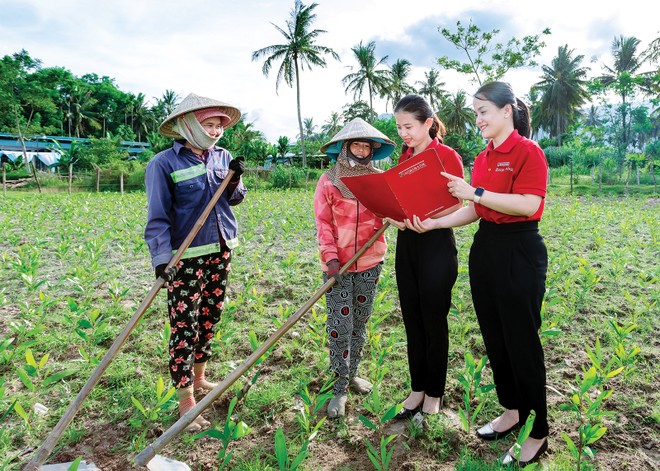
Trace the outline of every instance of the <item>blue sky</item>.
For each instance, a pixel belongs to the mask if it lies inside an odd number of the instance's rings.
[[[283,38],[271,23],[284,27],[294,0],[240,0],[190,1],[116,0],[101,2],[77,0],[0,0],[2,31],[0,38],[0,56],[26,50],[45,67],[62,66],[78,76],[91,73],[114,78],[120,89],[136,93],[143,92],[152,104],[168,88],[182,97],[192,92],[216,98],[238,106],[273,143],[282,134],[294,139],[297,133],[296,102],[295,91],[284,84],[275,92],[275,69],[267,79],[261,72],[261,63],[251,61],[252,52],[267,45],[282,44]],[[466,26],[471,19],[482,31],[499,29],[498,42],[539,33],[548,26],[553,34],[544,38],[546,46],[537,62],[548,65],[561,45],[567,44],[585,58],[584,65],[591,67],[591,75],[600,75],[602,63],[611,64],[610,49],[615,35],[634,36],[641,40],[641,49],[660,34],[660,24],[646,1],[581,0],[555,0],[543,2],[511,0],[444,2],[433,0],[317,0],[315,27],[328,32],[320,35],[317,43],[332,48],[341,56],[341,63],[328,57],[328,68],[303,72],[301,80],[302,115],[319,126],[353,99],[345,93],[340,80],[356,65],[350,48],[361,42],[375,41],[377,57],[389,56],[388,64],[404,57],[414,64],[410,82],[424,79],[424,71],[436,66],[436,59],[444,54],[464,59],[438,31],[438,26],[455,30],[457,20]],[[540,68],[517,71],[506,76],[519,95],[525,95],[541,74]],[[475,87],[463,76],[441,70],[441,79],[452,94],[461,89],[470,93]],[[385,112],[385,103],[376,102],[376,112]]]

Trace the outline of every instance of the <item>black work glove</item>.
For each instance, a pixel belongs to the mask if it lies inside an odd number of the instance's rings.
[[[176,269],[174,268],[169,271],[165,271],[168,264],[159,264],[155,269],[155,275],[158,280],[159,277],[163,279],[167,282],[169,282],[173,281],[175,272]]]
[[[245,168],[244,156],[238,156],[238,157],[230,161],[228,168],[234,171],[234,175],[231,181],[237,181],[244,172]]]
[[[327,270],[326,274],[328,279],[334,277],[337,283],[341,283],[341,275],[339,274],[340,266],[338,259],[333,259],[326,262]]]

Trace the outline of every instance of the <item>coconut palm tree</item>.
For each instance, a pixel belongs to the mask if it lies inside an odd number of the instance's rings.
[[[460,90],[454,95],[449,95],[442,103],[439,113],[449,133],[464,134],[467,129],[475,123],[474,113],[471,106],[467,106],[466,91]]]
[[[72,125],[76,137],[84,136],[87,130],[91,128],[97,130],[101,129],[102,125],[98,120],[96,114],[92,111],[97,103],[96,99],[92,97],[92,91],[78,86],[74,86],[68,96],[68,108],[70,123],[70,129]]]
[[[297,101],[297,113],[300,135],[303,136],[303,124],[301,116],[300,89],[300,73],[306,66],[309,71],[314,66],[326,67],[328,65],[322,55],[330,54],[335,60],[340,60],[338,54],[331,48],[315,44],[317,37],[326,31],[317,29],[311,30],[312,24],[317,17],[313,12],[318,5],[314,3],[308,6],[304,5],[300,0],[295,0],[294,8],[290,11],[290,17],[286,24],[286,29],[273,25],[285,38],[286,42],[282,44],[268,46],[253,52],[252,57],[253,62],[265,57],[262,69],[263,74],[267,76],[275,62],[281,61],[276,80],[276,92],[282,80],[291,88],[295,81]],[[301,137],[302,164],[306,167],[305,140]]]
[[[579,111],[580,107],[590,100],[590,95],[586,89],[587,82],[586,77],[589,69],[580,65],[585,56],[581,55],[573,56],[574,50],[569,50],[567,45],[559,46],[557,56],[553,59],[550,66],[542,65],[543,75],[540,81],[532,86],[542,93],[541,108],[550,125],[549,130],[551,134],[557,137],[558,146],[562,144],[562,136],[571,124],[575,123],[580,116]]]
[[[390,83],[388,88],[386,97],[392,102],[393,106],[405,95],[416,92],[415,91],[414,87],[407,83],[406,80],[410,74],[411,64],[407,59],[399,59],[390,67]]]
[[[145,100],[146,98],[143,93],[138,93],[136,96],[132,97],[132,118],[133,130],[136,134],[137,141],[141,141],[142,137],[147,136],[149,132],[154,126],[155,119]]]
[[[345,76],[342,80],[346,93],[353,92],[355,101],[360,99],[366,86],[369,98],[369,106],[373,111],[373,96],[377,94],[382,95],[387,91],[390,84],[390,71],[385,68],[378,68],[386,65],[388,55],[376,61],[375,52],[375,42],[372,41],[365,45],[361,42],[352,48],[352,50],[358,63],[358,70]]]
[[[342,125],[342,121],[340,113],[336,112],[332,112],[330,116],[322,126],[321,131],[325,136],[330,137],[334,136],[341,129]]]
[[[613,66],[603,65],[606,73],[599,77],[600,82],[607,88],[614,90],[621,97],[621,104],[622,130],[623,128],[622,157],[625,155],[630,139],[630,117],[628,111],[628,101],[634,94],[638,85],[633,79],[635,75],[643,64],[639,57],[637,49],[641,41],[634,37],[624,37],[622,35],[613,39],[611,50],[614,60]]]
[[[157,99],[157,104],[151,109],[154,115],[157,123],[161,123],[166,117],[170,115],[179,103],[179,96],[175,91],[167,89],[163,94],[161,98]]]
[[[315,138],[316,136],[316,126],[313,122],[313,118],[305,118],[303,121],[304,133],[305,139],[311,140]]]
[[[432,110],[436,111],[447,93],[442,87],[446,86],[445,82],[441,82],[439,78],[439,73],[437,70],[432,68],[427,72],[425,72],[425,81],[417,81],[416,83],[420,85],[418,92],[420,94],[427,97]]]

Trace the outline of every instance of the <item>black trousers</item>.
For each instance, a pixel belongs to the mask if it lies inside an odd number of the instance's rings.
[[[429,397],[442,397],[445,390],[449,344],[447,317],[451,302],[451,292],[457,277],[458,269],[457,253],[453,231],[449,228],[422,233],[406,230],[398,232],[395,260],[396,279],[403,319],[407,337],[407,349],[412,391],[424,391]]]
[[[531,410],[536,411],[536,419],[530,436],[538,439],[548,436],[546,392],[546,375],[543,351],[538,332],[541,325],[541,307],[544,294],[548,262],[546,246],[535,222],[496,224],[482,220],[475,235],[469,258],[469,271],[473,302],[494,378],[499,402],[505,409],[518,409],[521,423],[525,422]]]

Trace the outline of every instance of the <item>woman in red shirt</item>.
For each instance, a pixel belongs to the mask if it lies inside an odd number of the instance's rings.
[[[423,234],[407,230],[404,221],[387,220],[398,228],[395,261],[396,279],[403,320],[406,332],[411,391],[403,403],[404,407],[395,418],[399,420],[414,416],[419,411],[426,414],[437,414],[441,406],[445,388],[449,345],[447,316],[451,305],[451,292],[457,277],[458,269],[457,253],[453,231],[449,229],[433,230]],[[398,162],[402,162],[429,148],[435,149],[445,169],[451,174],[463,176],[462,159],[454,150],[443,144],[444,126],[423,97],[414,94],[403,97],[396,105],[394,111],[398,133],[404,142],[404,150]],[[462,205],[458,203],[433,217],[438,217],[458,210]]]
[[[443,218],[407,221],[408,228],[420,232],[439,228],[456,227],[480,220],[470,253],[469,264],[470,283],[474,306],[493,373],[499,402],[505,409],[503,414],[478,430],[477,435],[486,441],[501,438],[524,423],[533,409],[536,416],[530,436],[522,445],[519,463],[521,467],[539,458],[547,449],[548,424],[545,389],[546,377],[543,351],[538,332],[541,325],[540,312],[544,293],[547,267],[547,250],[538,229],[538,223],[543,213],[548,171],[547,161],[540,147],[528,138],[530,134],[529,110],[521,100],[516,98],[509,84],[502,82],[492,82],[484,85],[475,93],[473,103],[477,124],[483,137],[490,140],[487,147],[475,160],[471,186],[461,178],[447,174],[449,191],[458,198],[471,201],[468,205]],[[515,462],[512,448],[500,460],[503,465]]]

